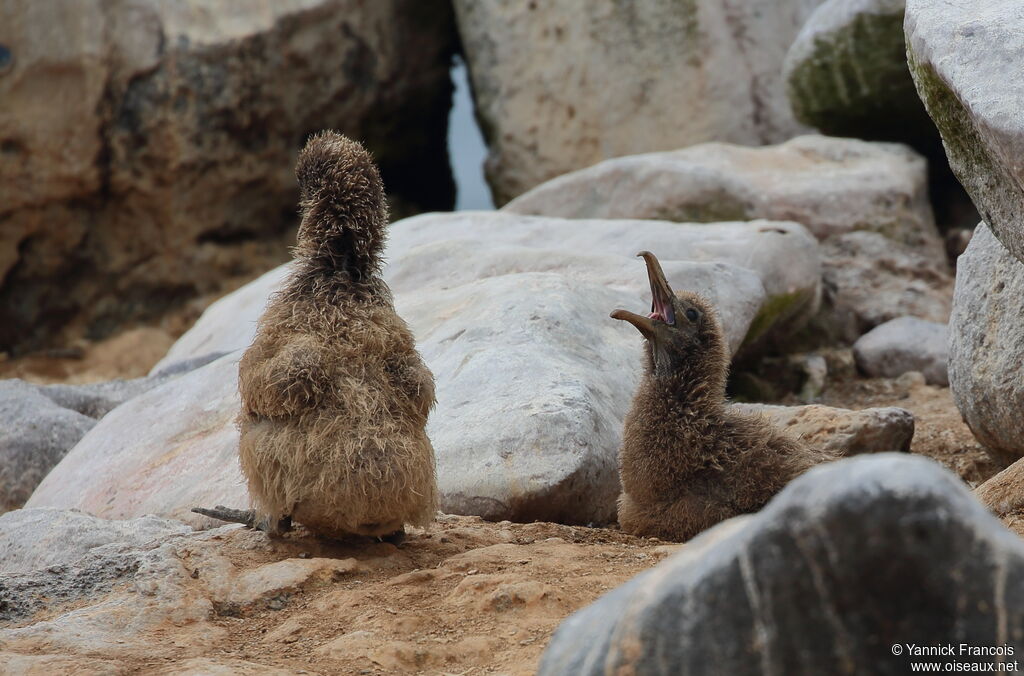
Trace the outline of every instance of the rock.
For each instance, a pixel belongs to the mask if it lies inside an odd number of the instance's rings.
[[[76,385],[35,385],[16,379],[0,380],[0,459],[0,510],[13,509],[22,506],[42,479],[100,418],[119,405],[175,377],[211,360],[212,355],[205,355],[173,365],[158,375],[142,378]]]
[[[901,674],[909,672],[910,655],[894,655],[889,646],[926,645],[1010,646],[1017,655],[1024,644],[1024,616],[1014,610],[1024,604],[1024,543],[988,514],[956,477],[932,461],[912,456],[884,455],[850,459],[815,468],[791,484],[758,514],[730,520],[696,538],[678,553],[563,621],[541,660],[539,675],[570,674],[836,673],[838,664],[848,673]],[[954,662],[965,666],[1017,659],[960,655]]]
[[[908,314],[933,322],[946,323],[949,317],[954,280],[942,258],[935,255],[930,249],[922,250],[912,246],[902,245],[876,232],[856,231],[830,238],[823,243],[823,279],[826,320],[839,339],[851,342],[878,325]]]
[[[909,452],[914,432],[915,420],[912,412],[896,407],[887,407],[852,410],[819,405],[785,406],[737,403],[732,405],[736,409],[744,412],[764,414],[777,425],[810,445],[844,456],[850,456],[867,453],[896,452]]]
[[[179,363],[197,358],[205,354],[224,354],[248,347],[255,337],[256,322],[265,309],[269,296],[279,288],[289,271],[289,264],[272,269],[236,291],[226,295],[210,305],[191,328],[177,340],[164,357],[150,370],[150,375],[155,375]]]
[[[34,522],[42,531],[44,544],[63,531],[69,548],[47,567],[24,570],[30,562],[23,558],[19,570],[0,572],[0,641],[9,653],[87,654],[120,659],[188,659],[207,652],[226,638],[226,630],[212,621],[219,616],[235,616],[245,612],[281,609],[305,588],[341,580],[358,573],[361,566],[353,559],[324,557],[296,558],[301,545],[282,543],[271,547],[264,534],[232,525],[197,534],[181,524],[148,518],[110,524],[93,516],[49,510],[24,510],[3,516],[4,536],[10,536],[17,548],[28,550],[23,527]],[[44,607],[48,611],[42,618],[35,614]],[[274,558],[275,549],[287,552]],[[13,521],[14,533],[6,529]]]
[[[923,158],[903,146],[806,135],[774,147],[752,148],[722,144],[706,144],[677,151],[618,158],[551,180],[507,204],[502,211],[574,218],[647,218],[702,221],[726,219],[773,218],[801,222],[824,243],[823,263],[827,305],[823,328],[835,340],[852,341],[878,324],[909,313],[933,321],[947,321],[953,282],[929,204],[926,166]]]
[[[780,325],[799,323],[813,309],[819,275],[814,238],[797,224],[759,221],[703,226],[645,221],[568,220],[489,213],[424,215],[391,225],[386,276],[395,294],[396,308],[412,328],[425,361],[435,374],[438,403],[427,428],[437,455],[441,510],[500,519],[597,523],[613,521],[618,490],[617,457],[622,425],[640,370],[640,341],[634,330],[606,317],[616,307],[646,307],[651,297],[642,262],[632,257],[638,245],[657,250],[671,284],[700,291],[717,300],[732,347],[777,331]],[[151,513],[203,526],[210,523],[188,512],[196,505],[245,505],[248,497],[237,466],[237,434],[233,422],[238,409],[236,352],[120,405],[102,420],[36,490],[28,506],[78,508],[108,518],[126,518]],[[175,361],[200,353],[247,347],[265,301],[285,272],[281,270],[237,291],[211,308],[172,351]]]
[[[484,169],[498,205],[553,177],[613,157],[717,141],[755,145],[780,141],[800,133],[787,103],[781,76],[783,56],[806,18],[822,0],[778,0],[770,9],[745,3],[724,4],[715,0],[694,0],[682,3],[663,0],[636,5],[603,0],[581,4],[500,4],[458,0],[454,4],[473,87],[476,109],[490,153]]]
[[[110,412],[68,454],[41,482],[26,507],[76,508],[103,518],[128,519],[150,514],[208,526],[212,521],[189,513],[192,507],[219,504],[247,507],[248,495],[237,461],[238,433],[233,421],[238,412],[237,363],[240,353],[235,352],[142,394]]]
[[[294,221],[297,190],[292,170],[298,149],[309,132],[333,127],[365,142],[375,155],[398,212],[451,208],[454,190],[447,162],[446,131],[451,92],[449,67],[456,40],[452,13],[446,1],[361,3],[354,0],[297,0],[208,5],[147,0],[114,3],[86,0],[64,7],[27,0],[13,0],[0,8],[0,49],[6,56],[0,70],[0,267],[0,350],[25,351],[73,336],[102,337],[130,319],[151,319],[195,296],[218,292],[226,278],[255,274],[280,261]]]
[[[909,371],[920,371],[930,385],[948,386],[948,374],[947,325],[923,320],[915,317],[905,316],[881,324],[857,340],[853,347],[854,356],[858,367],[862,372],[872,377],[895,378]]]
[[[808,19],[786,55],[782,74],[796,119],[829,135],[906,142],[930,156],[937,150],[941,155],[941,141],[917,93],[907,63],[903,26],[906,0],[826,0]]]
[[[1024,168],[1017,159],[1024,151],[1024,113],[1012,103],[1024,99],[1024,82],[1005,76],[1024,64],[1024,5],[1014,0],[991,0],[981,8],[970,0],[907,0],[905,24],[908,61],[919,94],[942,137],[950,165],[995,235],[1017,259],[1024,260]]]
[[[705,222],[758,219],[792,220],[803,224],[819,239],[855,231],[870,230],[884,234],[892,240],[931,251],[940,258],[943,246],[936,230],[928,198],[926,164],[923,158],[904,146],[808,135],[774,146],[756,148],[720,143],[703,144],[678,150],[616,158],[552,179],[508,203],[501,211],[569,218],[635,218],[690,222]]]
[[[955,404],[977,440],[1000,460],[1014,459],[1024,456],[1024,392],[1024,326],[1021,321],[1024,311],[1024,265],[996,239],[986,224],[982,222],[977,228],[966,251],[958,260],[955,295],[949,325],[949,381]]]
[[[146,516],[124,521],[107,521],[81,512],[46,508],[42,509],[19,509],[0,515],[0,573],[29,573],[36,570],[73,564],[95,548],[114,543],[136,547],[140,547],[158,539],[192,532],[190,528],[181,522]]]
[[[1024,459],[1015,462],[997,474],[987,480],[975,489],[975,495],[983,504],[1002,520],[1007,527],[1024,537]]]
[[[4,511],[22,506],[29,497],[33,490],[46,475],[96,422],[92,418],[60,406],[39,392],[37,387],[20,380],[13,379],[0,381],[0,481],[0,510]]]

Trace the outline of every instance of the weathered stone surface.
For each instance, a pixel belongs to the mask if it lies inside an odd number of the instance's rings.
[[[929,384],[948,386],[948,371],[947,324],[932,322],[909,316],[905,316],[881,324],[857,340],[853,346],[853,352],[858,368],[864,373],[873,377],[897,377],[909,371],[920,371]]]
[[[497,519],[603,522],[612,521],[619,487],[616,466],[622,424],[640,369],[640,341],[634,330],[606,317],[613,309],[648,306],[651,294],[642,262],[632,256],[639,244],[657,251],[672,285],[702,292],[718,303],[732,347],[798,321],[813,309],[819,275],[814,238],[797,224],[759,221],[699,227],[648,221],[565,220],[490,213],[422,215],[392,225],[386,277],[395,293],[397,309],[413,329],[425,361],[435,374],[438,404],[427,426],[437,457],[442,510]],[[238,406],[236,352],[115,408],[34,493],[30,506],[76,507],[112,519],[151,513],[203,524],[187,511],[194,505],[244,504],[248,500],[237,466],[237,434],[233,422]],[[267,275],[214,305],[172,352],[174,360],[248,345],[266,299],[283,277],[283,270]]]
[[[190,513],[191,507],[221,504],[248,506],[248,495],[237,463],[238,434],[233,421],[238,412],[237,371],[238,353],[233,353],[134,398],[107,414],[42,481],[25,506],[30,507],[76,508],[104,518],[123,519],[153,514],[197,524],[210,522]]]
[[[1024,152],[1024,113],[1018,104],[1024,97],[1024,81],[1005,74],[1018,71],[1024,64],[1024,6],[1016,0],[991,0],[981,5],[970,0],[907,0],[905,27],[909,63],[918,92],[941,135],[951,167],[998,239],[1020,260],[1024,260],[1024,166],[1017,160]]]
[[[14,509],[24,504],[40,481],[96,422],[93,418],[60,406],[42,394],[36,386],[17,379],[0,381],[0,510]]]
[[[732,404],[741,411],[763,413],[777,425],[812,446],[828,450],[843,456],[850,456],[867,453],[896,452],[909,452],[916,420],[911,412],[897,407],[884,407],[853,410],[818,405],[784,406],[757,404]]]
[[[119,405],[179,375],[211,361],[216,355],[204,355],[169,366],[159,374],[142,378],[75,385],[35,385],[16,379],[0,380],[0,495],[0,510],[13,509],[22,506],[42,479],[85,434],[97,420]]]
[[[320,551],[320,546],[280,544],[280,548],[290,553],[275,557],[264,534],[229,525],[209,532],[195,533],[182,524],[150,518],[110,523],[92,516],[51,510],[23,510],[5,515],[0,528],[16,523],[16,531],[34,522],[44,535],[43,544],[53,544],[48,538],[64,534],[69,546],[65,552],[52,552],[47,567],[32,568],[29,558],[22,558],[16,571],[0,571],[0,622],[22,625],[0,627],[0,640],[6,652],[0,659],[38,669],[43,667],[10,654],[102,655],[106,658],[172,658],[183,660],[203,654],[225,638],[225,629],[210,621],[218,615],[236,615],[254,609],[279,609],[304,588],[336,581],[359,572],[361,565],[354,560],[317,556],[297,558],[300,551]],[[23,532],[12,532],[16,548],[26,549]],[[47,612],[44,618],[33,617],[44,608]]]
[[[1024,542],[1001,526],[953,475],[931,461],[911,456],[883,455],[845,460],[816,468],[795,481],[757,515],[730,520],[697,538],[672,557],[563,621],[549,645],[539,668],[539,675],[576,674],[835,673],[839,664],[850,673],[906,674],[911,657],[893,655],[892,645],[932,645],[1011,646],[1017,655],[1024,646],[1024,616],[1015,610],[1024,604]],[[957,663],[1001,661],[999,657],[959,657]]]
[[[511,201],[502,211],[574,218],[648,218],[702,221],[726,219],[774,218],[801,222],[822,241],[826,306],[825,328],[835,340],[851,341],[880,323],[909,313],[939,323],[948,319],[953,282],[929,204],[925,160],[904,146],[806,135],[774,147],[752,148],[722,144],[706,144],[681,150],[613,159],[550,181]]]
[[[102,336],[127,319],[154,317],[192,296],[216,292],[225,278],[256,273],[280,261],[295,213],[297,190],[292,172],[296,153],[307,134],[329,126],[366,142],[376,156],[398,212],[449,208],[454,197],[445,144],[451,85],[448,72],[455,39],[451,9],[442,1],[270,0],[216,3],[137,0],[126,2],[83,1],[64,5],[26,0],[13,0],[0,7],[0,43],[6,55],[0,78],[0,300],[0,350],[27,349],[70,335]]]
[[[1015,462],[983,483],[975,489],[975,494],[980,501],[1002,520],[1007,527],[1024,537],[1024,459]]]
[[[720,143],[703,144],[678,150],[616,158],[558,177],[537,187],[507,204],[502,211],[569,218],[638,218],[688,222],[706,222],[757,219],[793,220],[804,225],[820,239],[859,230],[874,230],[896,241],[933,251],[940,258],[942,249],[928,200],[926,165],[924,159],[904,146],[808,135],[775,146],[756,148]]]
[[[954,401],[977,440],[1000,458],[1016,458],[1024,456],[1024,387],[1024,323],[1024,265],[996,239],[986,223],[978,225],[966,252],[959,258],[953,309],[949,324],[949,379]]]
[[[0,515],[0,573],[27,573],[40,569],[66,565],[76,562],[95,548],[114,543],[139,547],[157,539],[191,532],[191,528],[180,522],[148,516],[122,521],[108,521],[77,511],[44,508],[40,509],[19,509]]]
[[[498,205],[549,179],[611,157],[682,147],[711,140],[755,145],[780,141],[800,133],[786,99],[781,76],[783,57],[804,21],[821,0],[781,0],[768,7],[756,3],[697,0],[622,4],[611,0],[583,3],[491,3],[459,0],[454,3],[472,81],[477,111],[490,152],[485,169]]]
[[[878,325],[908,314],[933,322],[946,323],[950,312],[954,280],[944,260],[929,251],[899,244],[876,232],[859,231],[833,237],[823,243],[823,282],[828,310],[840,336],[851,341]]]
[[[866,139],[907,142],[925,153],[941,148],[941,141],[918,95],[908,68],[903,28],[906,0],[827,0],[810,16],[786,55],[783,74],[792,108],[797,119],[828,134]]]

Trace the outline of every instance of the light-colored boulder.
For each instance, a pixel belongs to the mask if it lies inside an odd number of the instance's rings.
[[[819,273],[815,238],[795,223],[759,222],[699,226],[643,221],[564,220],[489,213],[420,216],[392,225],[386,276],[395,293],[397,309],[413,329],[420,352],[435,375],[438,404],[427,427],[437,456],[441,509],[498,519],[606,522],[613,519],[618,490],[617,455],[623,421],[640,371],[640,339],[633,329],[606,316],[616,308],[645,308],[651,299],[643,263],[631,255],[642,246],[657,251],[672,285],[698,291],[718,302],[731,346],[785,323],[798,322],[813,306]],[[204,524],[187,510],[198,505],[247,503],[237,464],[237,363],[238,351],[130,401],[108,414],[36,491],[29,506],[75,507],[112,519],[152,513]],[[190,348],[176,351],[174,359],[185,359],[195,352],[246,347],[266,299],[282,276],[268,275],[214,306],[181,341]],[[780,308],[779,297],[803,301]]]
[[[28,573],[36,570],[75,563],[95,548],[114,543],[139,547],[158,539],[193,532],[190,528],[181,522],[149,516],[129,520],[107,521],[79,511],[46,508],[42,509],[19,509],[0,515],[0,573]]]
[[[29,349],[64,337],[107,334],[126,320],[154,317],[193,296],[215,293],[228,278],[257,273],[281,261],[294,222],[297,188],[292,170],[298,150],[308,133],[333,127],[365,142],[374,152],[399,213],[451,207],[454,192],[446,154],[446,130],[451,91],[449,60],[455,43],[453,12],[444,1],[270,0],[223,2],[144,0],[58,3],[12,0],[0,5],[0,42],[6,55],[0,80],[0,350]]]
[[[954,280],[942,255],[936,256],[934,251],[900,244],[877,232],[857,231],[829,238],[822,244],[823,262],[823,281],[826,303],[839,336],[851,342],[875,326],[908,314],[933,322],[946,323],[950,313]]]
[[[752,148],[716,143],[676,151],[617,158],[553,179],[510,202],[502,211],[574,218],[642,218],[703,221],[730,219],[774,218],[800,222],[823,241],[823,272],[828,314],[825,322],[836,339],[852,341],[878,324],[909,313],[939,323],[948,319],[953,281],[929,203],[927,168],[923,158],[902,145],[805,135],[774,147]]]
[[[661,0],[624,4],[610,0],[581,3],[501,3],[458,0],[454,3],[478,112],[490,153],[485,169],[498,205],[549,179],[612,157],[686,146],[713,140],[753,145],[777,142],[800,133],[787,102],[781,76],[783,57],[804,21],[821,0],[778,0],[770,4],[713,0]]]
[[[801,223],[820,239],[854,231],[875,230],[898,242],[932,250],[940,257],[942,250],[928,199],[926,160],[902,145],[807,135],[774,146],[756,148],[722,143],[708,143],[677,150],[620,157],[560,176],[535,188],[507,204],[501,211],[569,218],[635,218],[690,222],[706,222],[758,219],[792,220]]]
[[[853,346],[853,352],[858,368],[868,376],[893,378],[909,371],[921,372],[929,384],[944,386],[948,385],[948,371],[947,324],[932,322],[908,316],[891,320],[874,328],[856,341]]]
[[[975,489],[975,495],[981,502],[1003,521],[1007,527],[1024,537],[1024,458],[1015,462],[987,480]]]
[[[810,445],[843,456],[850,456],[867,453],[896,452],[909,452],[915,428],[915,420],[912,412],[896,407],[885,407],[854,410],[819,405],[787,406],[756,404],[733,404],[734,408],[740,411],[764,414],[779,427]]]
[[[557,629],[541,660],[538,675],[669,674],[729,673],[737,675],[807,673],[847,673],[904,674],[913,658],[890,647],[909,644],[1019,647],[1024,631],[1024,615],[1016,611],[1024,602],[1024,543],[987,512],[957,477],[930,460],[912,456],[885,454],[845,460],[816,468],[794,481],[758,514],[729,520],[699,536],[670,558],[567,618]],[[953,662],[978,671],[1007,657],[962,655]]]
[[[909,143],[923,152],[941,151],[941,141],[917,93],[907,63],[903,26],[906,0],[827,0],[810,16],[786,55],[783,73],[790,102],[797,119],[827,134],[875,140],[891,140]]]
[[[1024,165],[1018,160],[1024,153],[1024,80],[1007,75],[1024,69],[1024,5],[1017,0],[988,0],[983,4],[970,0],[907,0],[905,26],[908,60],[919,94],[942,137],[950,165],[997,238],[1020,260],[1024,260]]]
[[[958,258],[955,296],[949,324],[949,375],[950,387],[958,409],[978,441],[1000,458],[1017,458],[1024,455],[1024,370],[1020,367],[1024,360],[1024,266],[993,234],[986,224],[978,225],[966,252]]]
[[[26,510],[3,517],[7,522],[36,523],[48,544],[63,531],[69,548],[43,568],[30,568],[28,559],[21,559],[24,569],[0,572],[0,640],[5,652],[0,654],[0,663],[43,668],[15,655],[98,655],[115,660],[170,659],[182,660],[208,653],[226,637],[228,631],[213,620],[218,617],[283,608],[306,588],[359,573],[362,565],[354,559],[309,555],[310,541],[270,546],[264,534],[232,525],[197,534],[183,525],[149,518],[115,523],[84,514],[67,514],[57,510]],[[16,547],[27,547],[24,532],[16,534]],[[374,546],[363,546],[364,556],[374,557]],[[53,663],[54,671],[41,673],[62,673],[63,664]],[[172,673],[221,673],[179,670]]]
[[[248,506],[248,493],[238,465],[238,433],[234,423],[239,407],[237,384],[237,361],[241,355],[236,352],[132,399],[110,412],[77,444],[40,484],[25,507],[74,508],[109,519],[129,519],[149,514],[195,523],[210,523],[190,513],[191,507],[221,504]]]

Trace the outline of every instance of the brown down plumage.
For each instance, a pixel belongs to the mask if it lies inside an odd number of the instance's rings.
[[[259,322],[257,336],[238,366],[241,400],[239,457],[253,503],[255,521],[272,533],[286,528],[290,518],[319,534],[383,536],[401,532],[405,524],[424,525],[433,520],[437,502],[434,452],[424,429],[434,401],[434,380],[416,349],[411,331],[395,311],[389,288],[380,276],[388,219],[383,185],[371,155],[359,144],[337,133],[325,132],[312,137],[299,155],[296,171],[300,187],[302,216],[293,269],[282,290],[274,295]]]
[[[651,314],[647,317],[618,309],[610,316],[630,322],[646,337],[644,373],[625,421],[620,460],[622,491],[618,507],[620,527],[628,533],[682,542],[727,518],[758,510],[791,480],[818,463],[837,459],[827,452],[816,450],[787,435],[762,416],[737,413],[728,409],[725,392],[729,358],[723,333],[714,308],[699,295],[687,292],[673,293],[654,254],[641,252],[647,264],[653,298]]]

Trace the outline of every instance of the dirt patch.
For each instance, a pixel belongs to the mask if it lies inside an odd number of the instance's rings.
[[[351,674],[427,673],[438,674],[532,674],[553,631],[566,616],[685,546],[629,536],[613,529],[573,527],[547,523],[487,523],[476,517],[444,516],[427,531],[415,531],[398,547],[387,543],[346,544],[310,538],[302,529],[279,541],[269,541],[261,534],[224,538],[223,546],[233,565],[246,571],[277,561],[312,558],[353,559],[343,573],[246,607],[219,607],[214,621],[225,637],[197,656],[207,665],[238,666],[243,664],[277,667],[289,673]],[[181,660],[167,657],[119,662],[133,673],[158,673]],[[188,628],[168,627],[156,641],[187,642]],[[200,565],[193,574],[200,579],[205,574]]]

